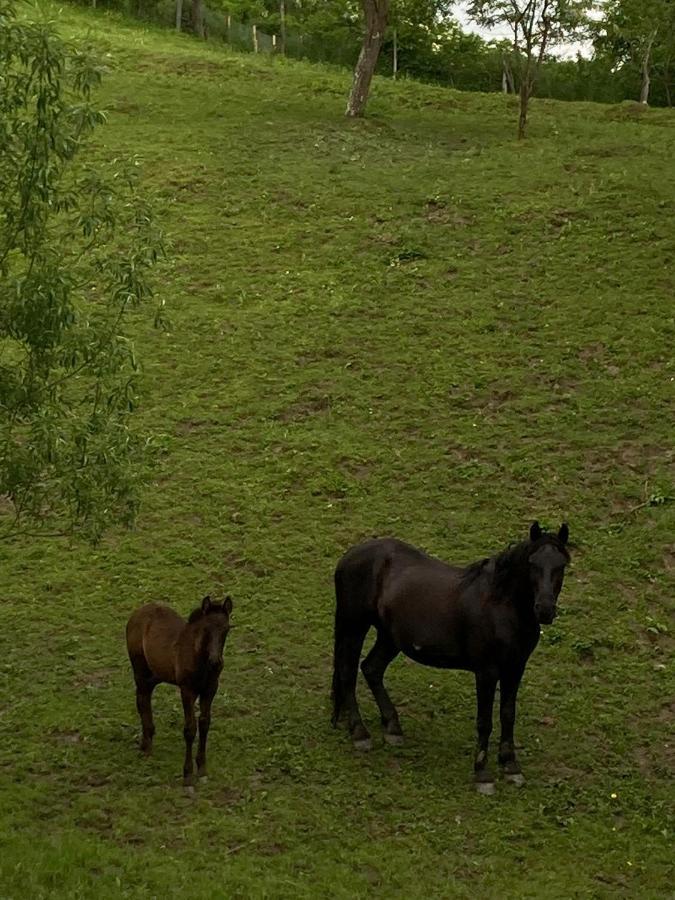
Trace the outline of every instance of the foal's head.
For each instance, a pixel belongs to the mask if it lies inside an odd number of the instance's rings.
[[[540,624],[551,624],[557,614],[556,603],[563,584],[565,566],[571,559],[565,545],[568,543],[569,532],[567,524],[562,524],[557,534],[544,532],[536,520],[530,528],[528,556],[530,584],[532,588],[534,613]]]
[[[233,607],[232,599],[227,595],[222,603],[214,603],[207,595],[203,600],[201,606],[192,612],[188,620],[190,624],[196,624],[198,637],[195,643],[197,652],[205,658],[205,662],[210,665],[216,665],[221,663],[224,644],[231,626],[229,618]]]

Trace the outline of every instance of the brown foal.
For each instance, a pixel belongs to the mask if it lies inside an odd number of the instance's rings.
[[[222,604],[213,603],[207,595],[199,608],[191,613],[187,622],[169,607],[154,603],[145,605],[133,613],[127,624],[126,633],[127,647],[136,685],[136,703],[142,726],[141,750],[148,756],[151,752],[155,729],[152,712],[152,692],[158,684],[164,682],[176,685],[180,688],[185,719],[184,734],[186,749],[183,773],[185,786],[192,792],[194,783],[192,749],[197,730],[194,707],[198,697],[200,706],[199,729],[199,744],[196,760],[198,777],[206,778],[206,745],[210,722],[211,705],[218,688],[219,678],[223,665],[223,646],[230,628],[229,616],[232,610],[232,601],[228,595]]]

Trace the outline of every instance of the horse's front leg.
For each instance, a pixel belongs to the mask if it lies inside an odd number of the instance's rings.
[[[488,750],[489,740],[492,729],[492,718],[494,698],[497,680],[497,675],[488,669],[487,671],[476,672],[477,718],[477,745],[474,766],[474,782],[479,793],[488,794],[495,793],[494,778],[488,766]]]
[[[522,670],[502,674],[500,681],[500,707],[501,733],[498,760],[503,769],[505,779],[519,786],[524,785],[524,778],[519,764],[516,757],[514,739],[514,727],[516,711],[516,698],[522,676]]]
[[[196,758],[197,770],[197,774],[199,778],[206,779],[207,774],[206,767],[206,747],[211,718],[211,706],[216,690],[200,695],[199,737],[199,744]]]
[[[183,783],[189,792],[193,792],[194,788],[192,748],[197,729],[195,714],[194,709],[196,698],[196,694],[188,688],[181,688],[181,693],[184,715],[185,760],[183,770]]]

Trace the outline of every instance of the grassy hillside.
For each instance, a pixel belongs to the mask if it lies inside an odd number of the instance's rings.
[[[368,121],[347,122],[342,115],[349,74],[230,53],[100,16],[60,10],[64,32],[78,38],[90,32],[111,54],[102,99],[110,113],[95,150],[102,164],[120,154],[139,153],[174,248],[160,281],[173,325],[166,335],[140,320],[138,346],[146,365],[143,418],[166,448],[136,531],[110,534],[99,548],[25,539],[0,547],[0,897],[152,897],[664,897],[672,895],[673,640],[672,636],[675,512],[673,465],[675,182],[673,171],[674,116],[665,111],[534,102],[530,141],[517,145],[511,100],[377,81]],[[525,676],[516,734],[528,785],[519,792],[502,783],[493,799],[474,794],[471,783],[474,704],[472,677],[396,662],[387,677],[407,735],[407,746],[358,755],[328,721],[333,565],[346,546],[368,535],[392,533],[459,563],[493,552],[521,535],[535,515],[551,526],[566,518],[578,547],[562,599],[562,616],[545,633]],[[135,702],[123,638],[125,618],[140,602],[165,599],[187,613],[207,591],[230,590],[237,605],[210,737],[210,779],[191,800],[181,792],[182,722],[179,697],[166,685],[155,692],[156,748],[152,762],[138,758]],[[374,703],[361,685],[362,709],[379,737]]]

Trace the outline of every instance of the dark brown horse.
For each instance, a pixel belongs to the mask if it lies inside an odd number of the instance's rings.
[[[521,785],[524,780],[516,757],[513,736],[517,693],[527,660],[539,641],[540,625],[552,623],[569,555],[567,550],[568,528],[564,523],[556,534],[543,532],[536,521],[530,528],[529,538],[492,557],[463,568],[448,565],[397,539],[375,539],[351,548],[338,563],[335,573],[336,597],[332,719],[334,727],[343,711],[347,714],[349,731],[356,749],[371,749],[370,736],[362,720],[355,694],[359,660],[367,631],[373,626],[377,632],[376,642],[360,667],[379,707],[386,741],[395,745],[403,740],[398,714],[383,684],[384,671],[400,652],[426,666],[473,671],[476,680],[478,741],[474,767],[476,787],[485,794],[494,792],[494,780],[486,762],[496,684],[500,683],[501,736],[498,757],[507,779]]]
[[[199,607],[191,613],[187,622],[169,607],[153,603],[145,605],[133,613],[127,624],[126,633],[127,646],[136,685],[136,702],[142,725],[141,749],[147,755],[151,754],[154,731],[151,698],[157,684],[166,682],[180,687],[185,719],[184,734],[186,749],[183,773],[185,786],[194,791],[192,748],[197,729],[194,710],[196,699],[200,702],[199,745],[196,760],[198,777],[206,778],[206,745],[210,722],[211,704],[218,688],[219,677],[223,666],[223,646],[230,628],[229,616],[232,610],[232,601],[228,595],[222,604],[214,603],[206,596]]]

